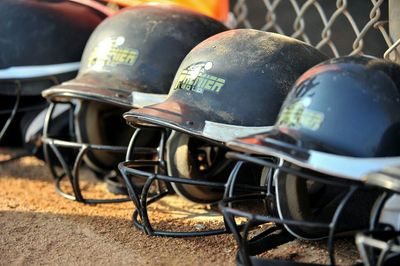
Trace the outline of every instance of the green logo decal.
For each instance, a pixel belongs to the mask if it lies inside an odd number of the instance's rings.
[[[225,83],[225,79],[220,78],[212,75],[206,74],[206,71],[211,69],[213,65],[212,62],[199,62],[188,67],[181,72],[177,83],[174,88],[175,90],[180,89],[192,91],[203,94],[204,91],[209,91],[219,93]]]
[[[125,65],[132,65],[135,63],[139,53],[138,50],[124,47],[121,46],[125,43],[125,38],[122,36],[120,36],[116,38],[107,38],[103,40],[94,48],[89,57],[89,66],[95,68],[101,68],[105,66],[114,66],[122,64]]]
[[[324,119],[324,114],[321,112],[305,108],[311,104],[311,98],[304,98],[303,100],[297,101],[286,107],[282,111],[279,117],[278,121],[278,125],[283,125],[292,128],[296,128],[296,129],[301,127],[316,131],[321,125]]]

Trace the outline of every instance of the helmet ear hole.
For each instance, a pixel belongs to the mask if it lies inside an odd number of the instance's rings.
[[[76,133],[79,142],[84,143],[97,144],[113,146],[127,146],[130,138],[133,133],[134,129],[126,125],[122,115],[125,110],[114,106],[92,101],[83,101],[79,108],[75,123]],[[100,173],[104,173],[114,168],[119,162],[124,160],[125,154],[107,151],[89,150],[84,157],[84,162],[92,169]]]
[[[313,216],[310,204],[310,197],[307,191],[307,187],[306,180],[302,179],[290,174],[286,174],[280,173],[277,179],[277,184],[276,193],[278,198],[279,210],[282,219],[287,219],[303,221],[308,221],[315,220]],[[299,236],[306,238],[318,238],[318,235],[322,234],[321,229],[311,229],[306,227],[290,226],[288,229],[293,233]]]
[[[282,172],[279,172],[276,179],[276,192],[278,212],[280,217],[284,219],[322,223],[330,224],[334,214],[346,193],[348,189],[341,186],[330,185],[308,179],[298,177],[294,175]],[[368,225],[369,219],[369,215],[372,205],[378,194],[370,190],[363,190],[355,193],[351,200],[345,207],[338,222],[337,231],[342,232],[363,228]],[[300,226],[284,225],[295,237],[306,239],[319,239],[328,236],[328,229],[324,228],[315,228],[304,226]],[[299,166],[290,165],[290,167],[299,171],[307,171],[305,170],[300,170]],[[355,215],[360,219],[354,219]]]
[[[225,151],[221,148],[201,140],[193,138],[186,134],[173,131],[167,142],[167,162],[169,175],[177,177],[198,180],[217,182],[224,182],[226,181],[233,166],[231,162],[224,157]],[[198,186],[176,183],[172,183],[172,186],[179,195],[191,201],[199,203],[209,203],[214,202],[222,198],[223,190],[202,186]]]
[[[277,183],[277,195],[279,203],[279,212],[282,218],[294,220],[326,223],[330,222],[346,190],[337,186],[328,185],[318,182],[309,180],[285,173],[280,172],[276,181]],[[316,239],[324,237],[328,235],[328,230],[325,228],[314,228],[303,226],[287,226],[288,230],[298,237],[308,239]],[[298,171],[300,169],[296,166],[290,166]]]

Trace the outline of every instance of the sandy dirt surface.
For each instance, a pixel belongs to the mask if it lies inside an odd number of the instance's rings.
[[[85,205],[65,199],[56,194],[51,176],[43,162],[33,157],[27,157],[0,166],[0,265],[37,265],[41,264],[66,265],[146,265],[157,263],[164,265],[235,265],[236,246],[232,236],[226,235],[182,239],[146,236],[131,225],[132,203],[101,205]],[[172,195],[151,206],[150,215],[156,225],[162,228],[177,228],[183,230],[195,230],[201,228],[213,228],[221,225],[221,219],[218,213],[209,211],[206,207],[188,202]],[[289,259],[308,262],[327,263],[325,242],[308,242],[296,240],[266,252],[263,256],[279,259]],[[357,255],[351,240],[339,240],[337,245],[338,263],[344,265],[354,263]],[[106,190],[103,184],[85,183],[85,189],[90,190],[89,196],[105,196]],[[0,149],[0,159],[5,159],[10,154],[9,150]]]

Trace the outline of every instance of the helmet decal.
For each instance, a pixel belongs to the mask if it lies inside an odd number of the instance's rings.
[[[100,69],[106,66],[127,65],[131,66],[135,63],[139,53],[137,49],[128,48],[123,46],[125,42],[125,38],[123,36],[119,36],[115,38],[109,37],[98,43],[98,44],[93,50],[89,57],[89,61],[88,65],[91,67]]]
[[[215,93],[219,93],[222,88],[225,84],[225,79],[212,75],[206,73],[207,70],[211,70],[213,66],[213,62],[207,61],[209,62],[201,62],[193,64],[182,70],[179,76],[179,79],[174,89],[175,90],[181,89],[203,94],[204,91],[210,91]]]
[[[324,120],[324,114],[321,112],[313,110],[307,108],[311,103],[311,97],[306,97],[293,103],[285,107],[282,111],[277,122],[278,126],[284,126],[297,129],[301,127],[315,131],[319,128]]]

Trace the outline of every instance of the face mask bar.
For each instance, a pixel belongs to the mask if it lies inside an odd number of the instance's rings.
[[[27,82],[47,80],[51,82],[54,86],[60,83],[56,76],[50,76],[49,77],[31,78],[22,79],[18,80],[3,80],[0,82],[11,83],[15,85],[15,101],[12,109],[6,110],[1,110],[0,115],[6,114],[10,114],[8,118],[2,128],[0,132],[0,142],[2,141],[5,135],[16,116],[18,112],[26,112],[44,109],[49,105],[47,104],[40,104],[28,107],[20,108],[20,102],[22,94],[23,88],[23,83]],[[38,151],[38,147],[36,145],[31,151],[27,151],[19,153],[15,155],[8,159],[0,161],[0,165],[6,163],[19,159],[23,157],[34,155]]]
[[[356,243],[362,259],[365,266],[371,266],[375,265],[379,266],[386,265],[396,265],[400,259],[400,245],[399,241],[400,233],[399,231],[387,230],[376,230],[372,231],[369,231],[356,234]]]
[[[357,233],[355,241],[364,265],[369,266],[378,265],[376,266],[389,265],[397,265],[400,260],[400,231],[396,230],[392,224],[379,224],[378,222],[383,210],[385,204],[394,193],[385,191],[376,202],[372,212],[370,226],[369,230],[367,231]]]
[[[228,181],[224,198],[219,205],[227,225],[233,234],[238,244],[239,248],[237,258],[239,264],[249,265],[265,263],[267,265],[280,265],[283,263],[278,261],[260,259],[252,256],[290,241],[285,232],[281,230],[282,225],[302,226],[312,228],[324,228],[329,230],[327,242],[330,264],[335,266],[334,245],[334,239],[339,220],[346,206],[355,194],[364,184],[353,182],[349,184],[343,183],[339,184],[333,181],[324,179],[310,174],[306,174],[294,169],[286,167],[281,163],[270,162],[266,160],[247,155],[232,152],[227,154],[227,157],[239,161]],[[336,209],[336,210],[329,223],[322,223],[284,219],[266,215],[253,214],[247,211],[243,211],[232,207],[235,203],[264,199],[265,195],[245,195],[235,196],[230,193],[236,185],[239,170],[241,165],[240,161],[251,163],[274,169],[274,178],[278,176],[280,170],[297,176],[303,178],[318,181],[323,183],[342,186],[348,188],[348,190]],[[248,236],[253,223],[273,223],[278,224],[248,241]],[[370,223],[373,228],[378,222],[380,213],[386,197],[381,196],[371,211],[371,218]],[[242,217],[247,219],[247,223],[241,235],[235,220],[235,218]],[[288,265],[305,265],[303,264],[289,261]],[[271,181],[267,185],[271,185]],[[276,234],[277,230],[280,233]]]
[[[182,178],[166,175],[165,149],[166,141],[169,132],[164,128],[160,128],[161,135],[159,145],[157,158],[151,161],[141,160],[127,161],[119,163],[119,169],[126,183],[129,195],[136,209],[133,211],[133,225],[147,234],[154,236],[181,237],[186,237],[207,236],[226,233],[230,232],[226,228],[187,232],[179,231],[171,231],[155,230],[151,224],[147,209],[146,207],[171,193],[172,189],[168,186],[164,185],[165,189],[160,189],[161,184],[179,183],[181,184],[199,186],[205,186],[210,188],[225,189],[225,183],[214,182]],[[136,129],[128,148],[127,156],[128,158],[135,154],[137,150],[135,144],[140,134],[146,132],[146,127]],[[261,189],[253,186],[239,185],[239,188],[244,190],[251,189]],[[150,189],[156,183],[158,192],[150,196]],[[133,181],[139,178],[145,180],[144,186],[140,186]],[[154,172],[143,171],[138,169],[143,168],[153,168]]]
[[[45,160],[55,180],[56,192],[65,198],[87,204],[115,203],[126,202],[130,200],[128,197],[107,199],[88,199],[83,196],[80,184],[80,170],[85,154],[91,151],[104,151],[112,153],[125,154],[128,148],[120,146],[99,145],[84,143],[79,143],[71,141],[66,141],[52,138],[49,134],[54,109],[57,102],[52,102],[49,107],[47,114],[46,112],[45,125],[43,131],[43,145]],[[75,151],[78,151],[73,164],[68,163],[60,150],[61,149],[71,149]],[[73,195],[66,192],[61,188],[61,182],[64,178],[68,178],[73,192]],[[73,122],[74,116],[73,111],[73,104],[71,102],[70,123],[69,129],[71,138],[74,138]],[[151,154],[155,152],[152,149],[142,148],[138,148],[138,154]],[[57,164],[54,159],[57,159],[63,171],[59,173],[56,168]]]

